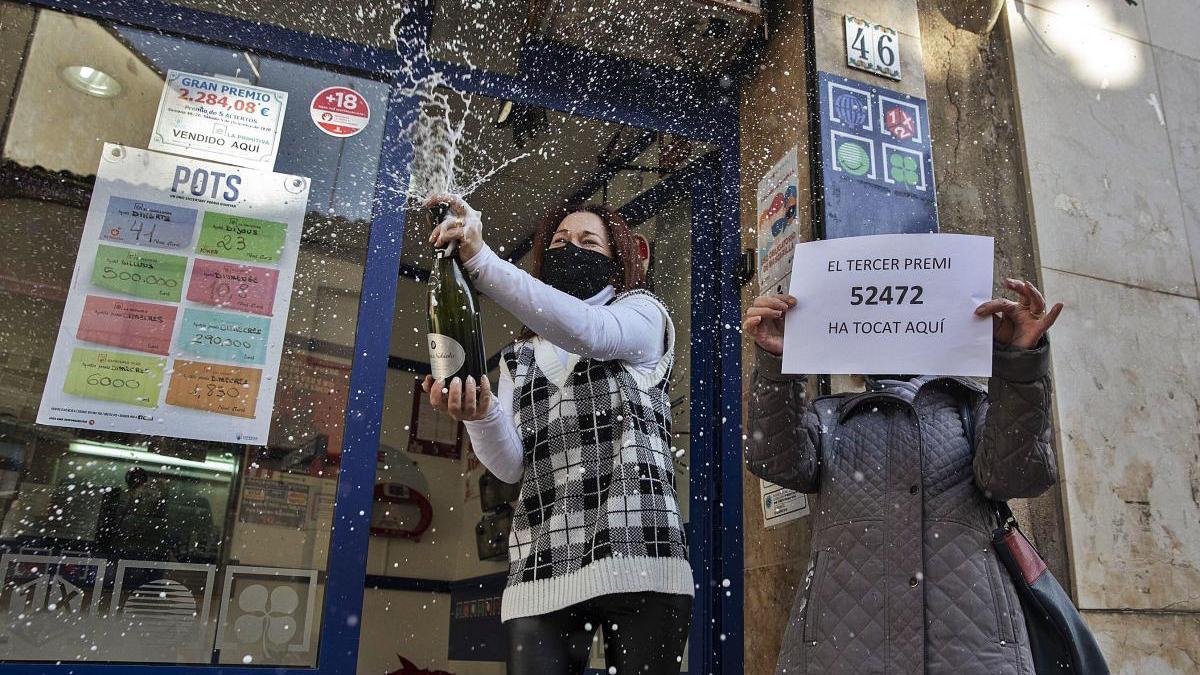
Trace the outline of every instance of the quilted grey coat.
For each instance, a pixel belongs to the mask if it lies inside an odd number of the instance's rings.
[[[1044,341],[1033,350],[996,348],[989,393],[970,379],[922,377],[906,383],[894,382],[867,392],[808,400],[803,378],[781,375],[779,359],[759,349],[751,391],[747,464],[754,475],[812,495],[813,560],[795,602],[777,666],[777,674],[833,673],[1034,674],[1023,617],[1013,585],[989,545],[996,518],[988,500],[1037,496],[1057,481],[1056,461],[1050,443],[1048,347]],[[970,447],[963,420],[974,419],[976,447]]]

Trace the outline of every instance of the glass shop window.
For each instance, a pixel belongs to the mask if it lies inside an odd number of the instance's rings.
[[[316,662],[357,314],[388,92],[386,84],[253,54],[0,1],[0,441],[0,661],[82,661],[313,666]]]

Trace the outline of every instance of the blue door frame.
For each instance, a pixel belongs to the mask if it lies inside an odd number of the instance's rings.
[[[20,0],[31,5],[291,59],[387,81],[406,64],[444,72],[451,86],[466,91],[589,117],[682,135],[715,146],[713,155],[677,179],[692,197],[692,383],[691,549],[697,586],[689,671],[696,673],[739,673],[743,670],[740,310],[736,277],[741,251],[738,205],[738,103],[735,91],[716,80],[699,80],[675,71],[535,41],[521,47],[519,75],[490,73],[443,62],[418,63],[417,54],[363,46],[331,38],[171,5],[159,0]],[[333,528],[317,668],[69,663],[0,663],[0,675],[178,675],[182,673],[249,675],[351,674],[355,673],[368,544],[368,528],[382,415],[392,319],[405,223],[403,199],[381,186],[406,180],[411,151],[400,134],[417,109],[415,101],[393,91],[389,101],[363,280],[346,412],[343,454]],[[396,32],[424,39],[431,14],[418,11]]]

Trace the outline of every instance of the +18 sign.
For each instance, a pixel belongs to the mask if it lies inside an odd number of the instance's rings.
[[[899,54],[899,35],[893,28],[855,17],[851,15],[844,15],[846,56],[848,66],[877,74],[896,80],[901,80],[901,70]]]

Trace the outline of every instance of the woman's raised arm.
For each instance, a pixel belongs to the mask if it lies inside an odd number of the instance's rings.
[[[570,353],[602,360],[621,360],[638,365],[654,365],[665,352],[666,309],[649,294],[637,294],[608,305],[593,305],[552,287],[498,256],[484,244],[484,248],[464,264],[477,289],[507,310],[531,330]]]

